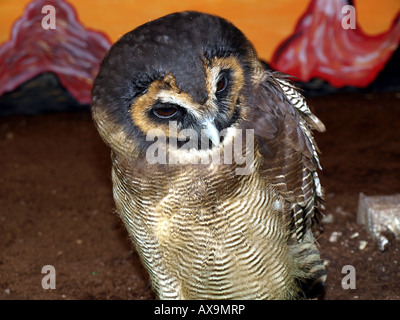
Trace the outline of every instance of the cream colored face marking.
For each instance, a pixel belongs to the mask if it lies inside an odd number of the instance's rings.
[[[197,119],[201,120],[202,116],[202,114],[197,110],[199,109],[198,105],[194,103],[191,101],[187,101],[187,99],[182,99],[181,94],[174,91],[168,90],[160,90],[156,95],[155,100],[164,103],[169,103],[174,104],[183,108],[184,108]]]
[[[207,101],[203,104],[196,103],[189,94],[183,91],[177,86],[175,77],[171,74],[166,75],[163,79],[153,81],[146,92],[135,100],[131,107],[130,113],[133,121],[145,135],[154,128],[155,124],[149,117],[148,113],[157,101],[164,103],[170,103],[179,106],[183,108],[200,122],[205,125],[205,129],[208,128],[214,143],[217,144],[216,134],[215,133],[216,129],[213,122],[219,111],[216,94],[217,86],[223,70],[229,70],[231,84],[229,93],[224,104],[228,109],[225,115],[228,118],[232,116],[235,111],[237,99],[244,83],[244,79],[243,70],[237,58],[231,56],[222,58],[215,58],[204,64],[206,79],[206,88],[208,95]],[[167,123],[157,123],[157,128],[163,130],[166,136],[171,137],[175,137],[174,133],[169,131],[169,127]]]

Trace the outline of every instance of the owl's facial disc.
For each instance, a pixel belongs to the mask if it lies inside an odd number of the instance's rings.
[[[170,73],[165,76],[150,83],[144,93],[133,102],[130,111],[134,125],[145,135],[154,129],[163,131],[168,139],[177,139],[177,147],[183,146],[189,141],[197,140],[196,149],[207,149],[218,147],[223,141],[227,129],[236,127],[240,117],[241,109],[239,98],[240,92],[243,85],[243,71],[237,58],[230,56],[221,58],[217,57],[204,62],[204,73],[192,75],[205,78],[205,89],[207,96],[201,101],[196,100],[191,93],[182,90],[178,84],[181,80]]]

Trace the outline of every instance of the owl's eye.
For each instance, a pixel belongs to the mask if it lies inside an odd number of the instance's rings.
[[[158,107],[153,109],[153,113],[158,117],[163,119],[167,119],[172,117],[177,114],[178,110],[175,106],[171,105],[168,105],[164,107]]]
[[[218,81],[216,85],[216,93],[220,93],[226,89],[227,85],[227,77],[224,75],[222,75]]]

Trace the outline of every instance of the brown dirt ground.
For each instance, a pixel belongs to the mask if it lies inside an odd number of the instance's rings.
[[[124,227],[115,213],[111,190],[109,151],[97,134],[87,111],[69,113],[59,113],[31,116],[12,116],[0,118],[0,299],[154,299],[147,275],[131,245]],[[388,195],[400,193],[400,93],[345,93],[309,99],[309,103],[327,127],[327,133],[315,135],[322,153],[321,160],[324,169],[321,173],[321,180],[326,192],[326,215],[334,217],[332,222],[323,224],[324,232],[318,237],[322,258],[327,261],[328,280],[324,299],[400,299],[400,241],[394,241],[387,252],[381,253],[364,228],[355,222],[359,192],[369,195]],[[343,265],[353,265],[356,270],[356,289],[344,290],[340,284],[343,276],[341,272]],[[56,270],[56,289],[44,290],[40,284],[44,275],[41,271],[44,265],[53,265]],[[342,232],[336,243],[328,240],[333,231]],[[364,250],[359,249],[359,241],[368,241]],[[357,231],[359,236],[351,237]]]

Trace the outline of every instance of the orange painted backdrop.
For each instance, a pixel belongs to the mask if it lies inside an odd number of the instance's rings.
[[[256,47],[261,57],[269,61],[276,47],[291,34],[298,20],[308,6],[310,0],[208,0],[204,1],[194,0],[121,0],[117,1],[109,0],[67,0],[75,7],[80,21],[88,28],[102,31],[108,35],[113,42],[123,34],[148,21],[172,12],[187,10],[196,10],[220,15],[230,20],[246,34]],[[378,34],[385,31],[390,27],[395,15],[400,9],[400,0],[355,0],[358,25],[368,34]],[[10,38],[11,27],[15,20],[21,16],[26,5],[31,0],[0,0],[0,44]]]

